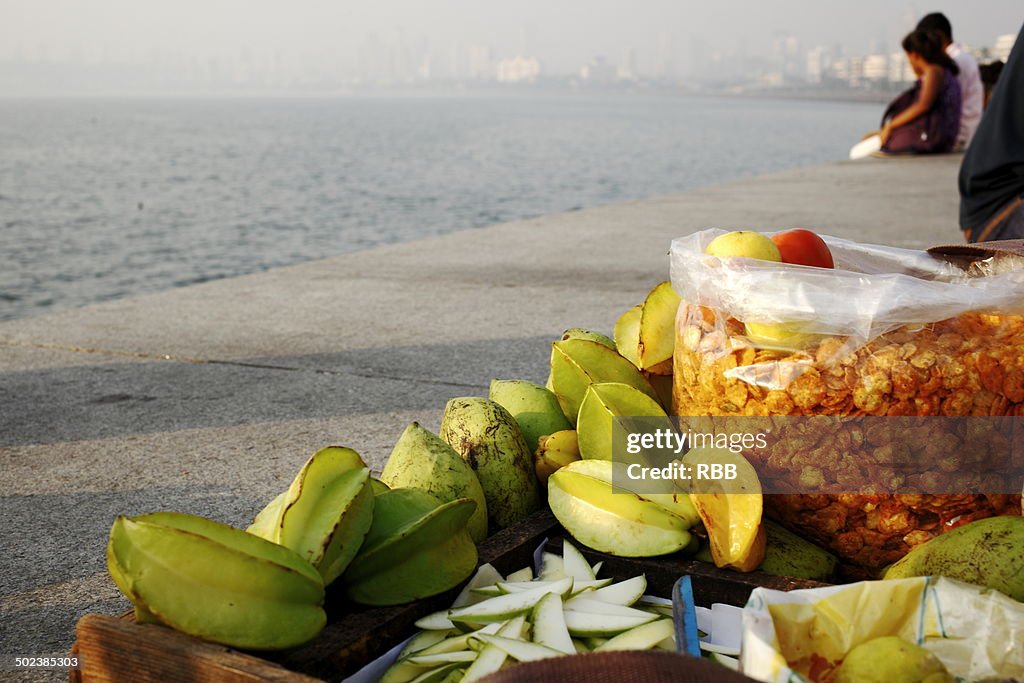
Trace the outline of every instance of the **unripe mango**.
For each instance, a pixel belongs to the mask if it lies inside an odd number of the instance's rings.
[[[610,468],[614,464],[607,461],[590,461],[582,460],[557,470],[548,480],[548,501],[553,514],[572,536],[588,547],[619,556],[636,557],[664,555],[687,547],[691,540],[687,522],[660,506],[633,493],[615,491],[611,483],[573,470],[587,463],[600,463]]]
[[[604,334],[584,328],[575,327],[577,328],[570,328],[564,331],[562,336],[562,340],[575,339],[584,339],[597,342],[613,350],[617,348],[614,340]]]
[[[639,367],[646,371],[673,358],[676,316],[681,300],[669,281],[665,281],[653,288],[644,301],[639,323],[638,350]]]
[[[632,417],[651,418],[663,418],[664,422],[656,428],[671,430],[673,426],[657,401],[634,387],[619,383],[592,383],[587,389],[578,414],[577,425],[580,453],[583,458],[613,460],[613,420]],[[639,426],[647,430],[654,430],[655,420],[643,420]],[[621,429],[629,429],[625,424],[620,424]],[[619,457],[627,457],[623,451]]]
[[[1024,516],[999,516],[974,521],[944,533],[916,547],[885,571],[884,579],[895,579],[919,576],[939,575],[997,590],[1018,601],[1024,601]]]
[[[470,519],[468,526],[471,537],[478,543],[487,538],[487,508],[483,490],[475,472],[450,445],[413,421],[404,431],[391,453],[381,475],[381,481],[389,488],[412,488],[425,491],[435,496],[442,502],[447,502],[467,497],[477,503],[477,507]]]
[[[831,581],[838,566],[838,560],[834,555],[802,538],[776,523],[765,519],[764,524],[767,535],[766,554],[758,570],[775,575],[822,581]]]
[[[491,529],[504,528],[522,520],[539,507],[540,501],[534,469],[533,452],[528,446],[518,424],[505,408],[492,400],[475,397],[452,398],[448,403],[441,424],[440,436],[465,460],[476,473],[484,492]]]
[[[360,604],[375,605],[395,605],[419,599],[449,590],[468,578],[477,566],[477,548],[468,534],[467,525],[476,504],[466,497],[442,504],[436,497],[417,489],[397,488],[377,495],[373,521],[363,546],[342,578],[347,596]]]
[[[584,339],[568,339],[552,343],[550,384],[566,416],[575,426],[581,404],[588,386],[593,383],[614,382],[627,384],[657,400],[657,395],[650,383],[630,361],[602,344]]]
[[[540,438],[564,430],[571,429],[571,425],[563,413],[556,396],[546,388],[525,380],[494,380],[490,384],[489,399],[503,406],[516,420],[531,451],[538,449]]]

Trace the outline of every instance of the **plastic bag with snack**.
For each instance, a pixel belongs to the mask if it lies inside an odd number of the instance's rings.
[[[820,268],[746,258],[721,258],[704,253],[711,242],[726,231],[706,230],[672,242],[672,284],[683,300],[677,319],[673,394],[674,412],[681,417],[720,416],[771,418],[795,416],[936,417],[1024,416],[1024,270],[1021,257],[1011,255],[955,261],[920,251],[864,244],[824,236],[836,267]],[[916,545],[967,521],[997,514],[1020,514],[1020,487],[1009,492],[995,474],[961,491],[943,484],[945,475],[965,462],[949,456],[973,437],[979,423],[963,419],[918,423],[920,448],[902,454],[878,445],[869,429],[847,425],[793,447],[745,453],[763,473],[784,474],[804,484],[800,492],[766,496],[767,514],[870,573],[898,559]],[[910,477],[892,474],[891,464],[901,457],[921,467]],[[863,483],[868,476],[892,478],[892,485],[874,490]],[[774,423],[775,431],[806,429]],[[1005,428],[1015,430],[1018,420],[1008,420]],[[998,421],[984,428],[1002,430]]]

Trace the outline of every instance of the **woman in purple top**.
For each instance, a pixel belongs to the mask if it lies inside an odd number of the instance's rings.
[[[959,128],[961,107],[960,85],[957,78],[958,66],[943,50],[940,38],[935,34],[923,31],[913,31],[905,37],[902,44],[908,60],[918,79],[913,89],[893,103],[887,111],[880,132],[882,151],[891,153],[912,152],[950,152],[954,146]]]

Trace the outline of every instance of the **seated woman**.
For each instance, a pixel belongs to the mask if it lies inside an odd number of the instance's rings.
[[[882,153],[939,153],[952,151],[959,128],[961,105],[960,87],[957,78],[958,66],[943,50],[940,38],[935,34],[923,31],[913,31],[905,37],[902,44],[909,62],[918,78],[914,87],[901,95],[889,105],[883,117],[883,126],[876,134],[880,136]]]

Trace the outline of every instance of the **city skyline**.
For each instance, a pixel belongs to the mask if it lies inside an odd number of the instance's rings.
[[[609,3],[537,2],[467,4],[456,0],[427,4],[393,0],[373,5],[306,0],[287,7],[263,0],[216,0],[206,3],[186,0],[173,6],[155,6],[123,0],[97,0],[89,4],[65,0],[0,0],[0,94],[19,94],[207,88],[311,88],[469,80],[530,83],[541,77],[577,77],[597,83],[643,79],[684,80],[692,84],[745,79],[804,77],[810,71],[808,55],[817,49],[830,60],[860,55],[899,53],[899,40],[924,12],[922,2],[885,3],[880,0],[808,9],[791,0],[760,3],[733,3],[731,8],[650,0],[626,8]],[[957,39],[974,47],[994,45],[999,36],[1019,31],[1022,16],[1016,0],[985,0],[981,2],[934,2],[926,9],[946,11]]]

